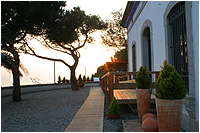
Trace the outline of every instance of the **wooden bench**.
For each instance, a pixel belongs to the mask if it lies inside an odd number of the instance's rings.
[[[101,83],[102,89],[104,92],[104,93],[108,95],[109,103],[110,101],[111,103],[113,95],[115,97],[119,105],[120,104],[132,104],[136,103],[137,98],[136,95],[136,84],[134,79],[130,79],[133,77],[138,73],[136,72],[108,72],[108,73],[104,75],[101,79]],[[148,74],[151,74],[154,80],[155,81],[159,75],[159,71],[156,71],[152,72],[148,72]],[[155,98],[153,94],[151,97],[151,103],[153,103],[155,102]],[[119,79],[126,79],[128,78],[130,80],[124,81],[119,81]],[[154,83],[153,81],[151,88],[155,88]]]
[[[114,96],[116,99],[119,105],[120,104],[136,104],[137,102],[136,90],[134,89],[126,89],[122,90],[114,90]],[[152,93],[151,98],[151,103],[155,103],[155,97]]]

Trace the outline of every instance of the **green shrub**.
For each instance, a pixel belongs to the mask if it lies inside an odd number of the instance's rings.
[[[62,81],[62,83],[65,83],[66,81],[65,76]]]
[[[101,81],[101,77],[103,76],[99,75],[99,81]]]
[[[147,68],[142,66],[138,69],[140,70],[137,72],[135,80],[136,80],[136,87],[140,89],[149,89],[150,88],[152,83],[152,79],[148,76],[147,69]]]
[[[91,78],[91,82],[95,81],[94,80],[94,75],[92,74]]]
[[[83,83],[83,81],[80,73],[78,80],[79,83]]]
[[[83,80],[85,83],[86,79],[85,74],[83,77]]]
[[[115,98],[116,97],[113,97],[111,102],[109,106],[108,113],[109,114],[120,114],[120,108]]]
[[[71,81],[68,79],[66,79],[66,83],[69,83]]]
[[[58,81],[56,82],[61,83],[62,81],[61,80],[61,76],[59,74]]]
[[[87,82],[91,81],[89,80],[89,76],[87,76]]]
[[[167,63],[167,61],[164,61],[164,66],[162,67],[161,65],[162,70],[161,70],[160,74],[155,83],[156,92],[155,94],[157,98],[162,99],[167,99],[171,100],[176,99],[183,99],[185,97],[186,93],[186,88],[184,87],[184,83],[181,77],[177,72],[174,67],[170,64]]]

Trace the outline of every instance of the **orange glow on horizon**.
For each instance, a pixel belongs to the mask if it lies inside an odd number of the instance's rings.
[[[91,75],[96,73],[98,67],[102,65],[106,62],[110,61],[110,57],[114,55],[115,51],[108,48],[105,48],[103,44],[95,37],[96,42],[95,40],[94,44],[90,44],[86,43],[86,44],[83,48],[79,49],[81,56],[79,59],[79,62],[76,71],[76,77],[78,77],[80,73],[82,76],[85,75],[91,77]],[[54,68],[53,61],[50,61],[38,58],[30,55],[24,54],[20,54],[20,59],[21,61],[28,70],[30,75],[28,77],[24,75],[21,79],[21,84],[32,84],[31,78],[38,79],[43,82],[41,83],[54,83]],[[66,54],[49,49],[47,49],[43,46],[38,41],[34,40],[32,40],[30,44],[31,47],[35,47],[34,51],[35,50],[36,54],[44,56],[53,58],[62,59],[71,65],[75,62],[74,61],[71,56],[70,56]],[[70,72],[69,68],[62,63],[58,62],[56,62],[56,78],[56,82],[60,74],[61,78],[65,77],[66,79],[70,79]],[[5,69],[1,69],[1,76],[3,76],[10,79],[8,81],[3,79],[2,80],[2,86],[8,85],[8,84],[12,85],[12,73],[8,73]],[[86,71],[85,73],[85,69],[86,67]]]

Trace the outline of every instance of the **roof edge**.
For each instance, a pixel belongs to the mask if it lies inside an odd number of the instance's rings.
[[[126,7],[125,12],[124,12],[121,24],[122,27],[127,28],[127,26],[130,22],[131,19],[134,14],[137,7],[140,1],[128,1]]]

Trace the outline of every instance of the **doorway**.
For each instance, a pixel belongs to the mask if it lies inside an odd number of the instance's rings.
[[[151,56],[152,58],[151,51],[151,41],[150,32],[150,28],[148,27],[146,27],[143,32],[142,37],[142,60],[143,66],[146,66],[147,67],[147,71],[152,71],[152,61]]]

